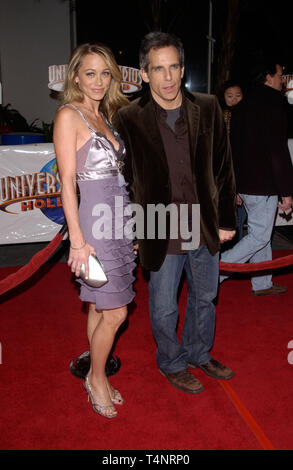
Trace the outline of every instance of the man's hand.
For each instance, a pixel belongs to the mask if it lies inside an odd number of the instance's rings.
[[[240,206],[241,206],[243,202],[240,196],[239,195],[238,193],[236,196],[236,204]]]
[[[219,229],[219,235],[220,243],[223,243],[232,240],[236,233],[236,230],[227,230]]]
[[[280,209],[284,211],[288,211],[292,209],[293,199],[291,196],[287,196],[289,197],[281,197],[282,201],[283,202],[279,203],[279,209]]]

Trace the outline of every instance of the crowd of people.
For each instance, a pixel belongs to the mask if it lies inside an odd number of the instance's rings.
[[[283,83],[283,71],[281,65],[272,63],[261,66],[253,72],[253,80],[244,98],[233,110],[230,125],[230,136],[236,182],[237,192],[245,208],[247,215],[247,234],[243,237],[231,248],[223,252],[221,259],[225,262],[231,263],[244,263],[248,261],[254,263],[272,260],[271,236],[276,215],[277,207],[284,211],[290,210],[292,206],[292,164],[287,141],[287,119],[285,102],[282,93]],[[258,296],[273,294],[280,294],[286,292],[287,288],[273,283],[271,274],[264,274],[260,273],[251,277],[253,295]],[[220,283],[228,277],[223,274],[220,278]]]
[[[226,82],[220,101],[213,95],[187,92],[182,85],[184,73],[184,48],[179,38],[163,32],[152,32],[143,38],[139,53],[140,70],[143,82],[148,85],[145,94],[130,103],[120,91],[121,75],[112,52],[103,44],[83,44],[74,51],[70,60],[61,105],[55,122],[54,141],[60,177],[63,206],[68,227],[70,246],[68,263],[80,284],[80,299],[88,304],[88,340],[90,347],[90,368],[85,378],[84,386],[95,411],[107,419],[117,417],[117,407],[125,402],[122,394],[113,388],[105,372],[106,363],[119,327],[127,316],[127,307],[133,300],[133,274],[137,252],[141,266],[149,272],[149,306],[151,326],[157,347],[156,356],[159,371],[171,385],[186,393],[198,394],[204,387],[190,370],[198,367],[211,378],[223,380],[232,379],[234,372],[211,355],[214,339],[216,319],[214,300],[217,294],[219,281],[219,255],[221,246],[237,237],[235,245],[222,253],[222,260],[232,262],[255,262],[271,259],[270,239],[279,197],[283,211],[292,206],[293,169],[286,141],[286,119],[282,98],[282,71],[279,64],[261,70],[251,88],[244,92],[239,82]],[[122,237],[115,237],[114,231],[98,237],[96,221],[101,206],[113,208],[119,196],[124,209],[134,203],[143,210],[143,230],[134,229],[134,214],[123,210],[118,223],[124,228]],[[173,237],[172,214],[166,213],[166,236],[162,237],[159,217],[151,221],[147,217],[149,205],[172,206],[180,217],[182,206],[187,207],[186,217],[175,219],[181,229],[177,237]],[[177,338],[178,306],[177,301],[178,287],[184,271],[189,288],[181,342]],[[93,253],[103,264],[109,282],[96,289],[87,283],[90,274],[88,259]],[[251,281],[254,295],[281,294],[287,288],[274,284],[268,276],[254,276]],[[85,266],[85,280],[80,280],[81,265]],[[243,223],[247,216],[247,234],[243,235]],[[78,208],[77,183],[80,195],[80,203]],[[193,211],[193,207],[200,207],[200,214]],[[193,236],[196,243],[187,244]],[[155,236],[148,236],[151,229]]]

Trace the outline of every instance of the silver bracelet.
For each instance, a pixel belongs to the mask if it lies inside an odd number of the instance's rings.
[[[85,241],[83,245],[81,247],[75,248],[77,247],[72,247],[71,242],[70,244],[70,248],[74,250],[80,250],[85,247],[87,242]]]

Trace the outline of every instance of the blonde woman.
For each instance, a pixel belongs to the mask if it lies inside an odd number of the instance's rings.
[[[124,145],[118,134],[111,126],[112,117],[121,106],[127,105],[128,101],[120,90],[121,76],[119,68],[112,53],[106,46],[99,44],[83,44],[75,49],[69,62],[62,100],[62,105],[57,114],[54,129],[54,142],[61,183],[62,202],[68,227],[70,246],[68,264],[75,275],[79,278],[81,265],[85,264],[86,278],[88,274],[88,259],[90,254],[96,254],[104,266],[109,281],[100,288],[89,287],[84,281],[78,279],[81,285],[80,299],[88,303],[88,315],[87,332],[91,356],[91,367],[84,384],[95,411],[108,419],[117,416],[116,405],[121,405],[124,401],[121,394],[110,385],[105,373],[105,364],[113,344],[116,332],[127,316],[127,305],[132,301],[134,294],[132,286],[134,279],[132,272],[135,266],[133,244],[131,237],[131,215],[124,210],[115,215],[114,207],[116,195],[123,209],[128,206],[129,201],[124,178],[120,172],[125,152]],[[78,209],[76,180],[80,191],[80,204]],[[119,237],[115,236],[115,227],[119,226]],[[102,232],[102,226],[108,227],[108,231]],[[128,226],[128,232],[120,229]],[[98,223],[102,215],[103,224]]]

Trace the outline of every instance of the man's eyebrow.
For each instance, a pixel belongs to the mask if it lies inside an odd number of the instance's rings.
[[[175,62],[177,63],[170,64],[169,67],[178,66],[180,66],[179,62]],[[154,65],[150,67],[152,68],[150,69],[157,68],[163,67],[163,65]]]

